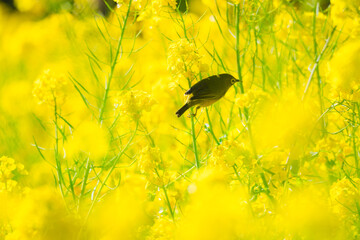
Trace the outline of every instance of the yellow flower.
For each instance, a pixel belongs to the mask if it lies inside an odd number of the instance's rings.
[[[49,69],[44,71],[42,75],[35,81],[33,91],[33,95],[39,104],[45,103],[46,104],[53,106],[56,104],[60,105],[64,102],[65,98],[65,94],[64,89],[67,84],[65,77],[61,75],[56,75],[52,73]]]
[[[0,157],[0,192],[12,192],[15,190],[19,190],[18,185],[17,178],[22,175],[26,175],[28,174],[24,167],[21,163],[16,163],[14,159],[5,156],[1,156],[3,157]]]
[[[326,163],[324,162],[332,160],[339,161],[341,164],[345,159],[348,154],[349,155],[352,150],[351,146],[343,139],[340,137],[343,136],[339,134],[337,135],[332,135],[322,139],[317,142],[316,148],[318,152],[319,153],[318,158],[321,163]]]
[[[332,0],[331,3],[331,16],[333,21],[342,31],[351,35],[355,37],[359,36],[360,30],[360,11],[359,13],[360,5],[360,1],[358,0]]]
[[[360,198],[359,189],[360,179],[356,178],[350,180],[346,178],[342,178],[344,179],[340,180],[332,185],[330,191],[330,196],[332,201],[333,211],[339,215],[343,219],[348,219],[349,217],[353,218],[357,215],[358,211],[357,207],[359,206],[360,202]]]
[[[292,191],[287,199],[283,199],[284,203],[282,208],[278,213],[283,223],[279,223],[279,227],[284,228],[286,234],[290,236],[302,236],[303,239],[346,239],[343,232],[338,219],[332,212],[322,186],[318,186],[314,187],[310,186],[302,190]]]
[[[144,228],[150,224],[151,219],[146,213],[145,209],[146,195],[142,193],[132,191],[132,185],[124,185],[108,195],[104,200],[97,205],[92,217],[89,220],[89,230],[91,231],[91,235],[90,239],[100,239],[104,240],[121,239],[127,240],[138,239],[145,239],[143,232]]]
[[[329,72],[328,74],[329,82],[336,97],[353,101],[360,101],[360,67],[359,69],[360,61],[360,41],[352,41],[354,42],[347,43],[336,52],[329,65]]]
[[[75,239],[80,226],[78,221],[74,215],[69,214],[65,206],[61,195],[53,189],[48,187],[35,189],[30,191],[22,201],[18,205],[15,214],[9,218],[12,230],[6,237],[6,239],[64,239]]]
[[[253,128],[254,139],[257,149],[261,149],[261,147],[272,148],[276,146],[285,149],[292,149],[294,151],[300,151],[304,146],[304,142],[306,137],[311,131],[315,125],[317,117],[316,106],[312,101],[301,101],[301,97],[297,95],[294,91],[288,89],[283,91],[283,95],[278,97],[273,97],[260,106],[258,113],[252,124]]]
[[[235,99],[235,104],[241,108],[248,108],[255,104],[260,100],[266,97],[267,97],[267,95],[264,91],[256,89],[251,89],[246,92],[247,93],[241,94]]]
[[[202,240],[223,239],[221,240],[234,239],[251,239],[248,234],[251,224],[249,208],[246,199],[246,195],[239,191],[231,191],[227,188],[226,181],[226,176],[217,169],[212,168],[203,170],[193,176],[194,183],[189,190],[191,190],[190,201],[184,209],[184,215],[178,223],[175,239]]]
[[[151,95],[143,91],[137,90],[131,90],[123,94],[119,93],[116,97],[115,99],[115,103],[114,105],[116,110],[118,110],[123,113],[128,115],[135,120],[138,120],[142,115],[142,111],[146,111],[148,112],[150,111],[152,106],[155,104],[155,100],[153,99]]]
[[[154,224],[153,225],[150,230],[150,234],[147,236],[146,240],[170,240],[174,239],[174,234],[176,225],[171,221],[170,220],[165,218],[166,217],[160,217],[156,219]]]
[[[188,79],[193,80],[200,71],[204,69],[203,63],[201,62],[202,56],[198,52],[196,47],[194,43],[190,43],[187,39],[181,39],[177,41],[172,43],[171,43],[168,49],[168,54],[167,61],[168,69],[172,75],[175,81],[177,81],[183,78],[187,78]]]
[[[141,173],[145,174],[149,182],[159,186],[162,186],[170,181],[171,174],[168,168],[169,167],[167,163],[163,160],[160,154],[160,149],[147,146],[141,152],[138,163],[139,168]]]
[[[150,5],[149,3],[145,11],[143,11],[137,19],[137,21],[141,21],[145,19],[151,19],[156,23],[160,21],[161,17],[164,17],[163,14],[169,5],[170,5],[172,9],[176,9],[176,1],[174,0],[152,0]]]
[[[108,138],[107,131],[103,128],[97,123],[93,121],[85,121],[79,126],[75,129],[73,135],[68,137],[68,140],[65,145],[66,155],[69,157],[73,157],[74,154],[77,154],[82,152],[88,155],[92,159],[96,159],[100,158],[105,157],[109,147],[109,142]]]
[[[249,150],[244,143],[240,143],[235,140],[224,140],[220,145],[216,146],[211,155],[209,160],[209,164],[214,166],[225,167],[231,167],[236,163],[241,164],[246,163],[244,164],[249,165],[251,163],[252,157],[251,159],[251,154]]]

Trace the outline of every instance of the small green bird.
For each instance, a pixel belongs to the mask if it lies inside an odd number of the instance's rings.
[[[204,79],[198,82],[189,89],[185,94],[189,96],[184,106],[179,109],[176,113],[177,117],[179,117],[188,109],[193,106],[197,106],[194,115],[196,115],[197,111],[200,107],[206,107],[214,103],[224,96],[230,87],[237,82],[240,81],[229,74],[221,74],[219,75],[214,75]]]

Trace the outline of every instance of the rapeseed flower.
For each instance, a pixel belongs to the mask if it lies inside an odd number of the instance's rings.
[[[114,107],[115,105],[115,110],[117,110],[124,114],[128,115],[131,118],[136,121],[138,119],[142,116],[142,112],[145,111],[150,111],[152,106],[155,104],[155,100],[151,97],[151,95],[143,91],[137,90],[133,90],[123,93],[119,93],[116,97]]]
[[[33,94],[39,105],[44,103],[49,105],[54,106],[55,104],[60,105],[64,103],[66,95],[65,92],[65,86],[67,85],[67,81],[63,75],[58,75],[50,71],[50,69],[46,69],[43,73],[34,83]]]
[[[186,39],[181,39],[170,44],[168,51],[168,55],[167,60],[168,69],[172,75],[176,83],[179,83],[179,79],[189,79],[191,82],[195,78],[197,74],[203,71],[206,71],[206,65],[201,62],[202,57],[199,53],[194,43],[190,42]]]
[[[333,96],[337,99],[345,99],[351,101],[359,101],[360,97],[360,80],[358,76],[359,72],[358,66],[360,62],[360,41],[353,41],[349,42],[339,49],[331,60],[329,66],[328,80],[333,92]]]

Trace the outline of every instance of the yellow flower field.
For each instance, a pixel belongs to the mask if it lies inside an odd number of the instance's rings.
[[[228,240],[241,239],[328,240],[360,239],[360,0],[243,0],[106,0],[2,0],[0,4],[0,239],[78,239],[141,239]],[[201,79],[226,72],[239,79],[223,98],[193,115],[194,107],[178,118],[175,113],[186,101],[185,91]]]

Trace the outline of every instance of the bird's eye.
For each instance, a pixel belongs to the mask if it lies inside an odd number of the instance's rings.
[[[236,81],[236,79],[231,79],[231,84],[234,84]]]

